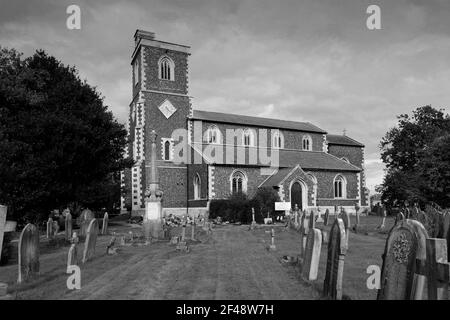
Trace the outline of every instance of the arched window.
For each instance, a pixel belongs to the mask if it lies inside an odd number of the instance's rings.
[[[312,149],[312,141],[311,136],[308,135],[304,135],[302,139],[302,149],[306,151],[311,151]]]
[[[214,125],[212,126],[210,126],[206,132],[205,138],[205,142],[212,144],[220,144],[221,142],[221,133],[218,127]]]
[[[197,200],[201,198],[201,180],[199,174],[196,174],[194,178],[194,183],[193,181],[194,187],[194,199]]]
[[[334,180],[334,197],[337,198],[346,198],[346,181],[344,177],[340,175],[337,175]]]
[[[164,144],[164,160],[170,160],[170,152],[171,154],[170,150],[171,144],[169,140],[166,140]]]
[[[255,135],[253,130],[247,128],[247,129],[244,130],[243,135],[243,139],[242,144],[245,146],[255,146]]]
[[[174,80],[174,70],[175,66],[173,62],[169,57],[165,56],[161,57],[158,63],[159,73],[159,78],[163,80]]]
[[[247,191],[247,178],[243,172],[239,171],[235,171],[231,176],[231,193],[233,194],[246,193]]]
[[[284,148],[284,137],[282,133],[278,130],[273,130],[272,133],[272,147],[275,148],[280,149]]]

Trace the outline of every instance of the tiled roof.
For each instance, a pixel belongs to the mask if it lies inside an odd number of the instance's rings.
[[[266,118],[240,115],[227,113],[210,112],[210,111],[193,110],[193,115],[190,119],[195,119],[207,121],[225,123],[240,124],[252,126],[266,127],[270,128],[287,129],[325,134],[327,132],[308,122],[300,122],[283,120]]]
[[[260,187],[273,186],[278,186],[281,182],[293,169],[294,168],[282,168],[280,169],[261,184]]]
[[[353,165],[330,154],[323,152],[306,151],[288,150],[280,150],[280,167],[294,167],[298,164],[303,169],[333,170],[334,171],[354,171],[358,172],[362,170],[361,169]]]
[[[328,144],[342,145],[349,146],[354,146],[363,147],[365,146],[361,143],[347,136],[343,135],[337,135],[327,134],[327,140]]]

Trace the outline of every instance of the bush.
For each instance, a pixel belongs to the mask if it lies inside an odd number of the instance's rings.
[[[214,219],[221,216],[222,221],[227,221],[231,223],[238,222],[245,224],[251,223],[252,219],[252,207],[255,211],[255,220],[259,223],[263,223],[263,219],[267,217],[267,212],[273,219],[276,215],[274,208],[274,202],[279,201],[279,199],[277,191],[271,188],[260,188],[252,199],[248,199],[245,194],[238,194],[232,195],[227,199],[212,200],[210,203],[209,214],[209,218]]]

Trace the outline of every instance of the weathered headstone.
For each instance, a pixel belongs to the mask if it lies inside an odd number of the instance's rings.
[[[450,213],[447,213],[444,218],[443,225],[443,238],[446,239],[447,243],[447,256],[450,257]]]
[[[98,223],[96,219],[92,219],[89,224],[89,225],[87,229],[86,240],[84,244],[83,258],[82,261],[83,265],[85,263],[92,258],[95,252],[95,250],[96,242],[99,230]]]
[[[80,217],[80,232],[79,236],[84,237],[82,238],[86,237],[88,228],[90,223],[95,217],[94,213],[90,210],[88,209],[84,209],[81,214]]]
[[[315,229],[315,224],[316,220],[314,211],[312,210],[311,210],[309,222],[309,230],[313,229],[314,227]]]
[[[60,229],[58,221],[53,221],[53,227],[52,229],[54,238],[55,237],[55,235],[56,237],[59,232],[59,227]]]
[[[424,227],[419,221],[408,219],[402,219],[392,228],[386,241],[385,250],[383,256],[383,262],[380,285],[380,289],[378,293],[378,300],[421,300],[423,295],[425,283],[426,239],[428,236]]]
[[[78,254],[77,245],[79,241],[79,239],[76,232],[74,232],[72,237],[71,240],[70,240],[72,244],[71,245],[68,252],[67,265],[67,270],[69,270],[69,266],[78,264]]]
[[[275,239],[275,232],[273,227],[271,230],[271,243],[269,247],[269,250],[276,250]]]
[[[351,222],[349,214],[347,213],[345,209],[343,209],[342,212],[342,219],[344,223],[345,231],[345,244],[348,249],[348,247],[349,238],[350,226]]]
[[[108,225],[109,217],[107,212],[106,211],[103,218],[102,229],[102,235],[104,235],[108,234]]]
[[[194,241],[195,241],[195,220],[193,220],[191,224],[191,240]]]
[[[186,223],[184,220],[182,227],[181,241],[185,241],[186,235]]]
[[[47,239],[52,239],[54,236],[54,232],[53,227],[54,229],[53,219],[51,218],[49,218],[46,224],[46,235]]]
[[[447,243],[445,239],[429,238],[426,241],[426,272],[428,288],[428,300],[448,300],[449,294],[448,295],[450,276],[449,277],[450,264],[448,263],[447,248]]]
[[[27,224],[22,231],[19,239],[18,252],[18,283],[21,283],[33,277],[38,275],[40,266],[39,259],[39,232],[36,226],[32,224]]]
[[[320,207],[317,207],[317,217],[316,222],[318,223],[322,223],[324,222],[321,212]]]
[[[3,245],[3,241],[5,229],[7,212],[7,207],[2,205],[0,205],[0,259],[1,261],[1,256]]]
[[[342,300],[343,290],[342,285],[343,281],[344,261],[347,249],[345,242],[345,227],[342,219],[336,217],[331,229],[329,236],[326,270],[324,285],[324,296],[334,300]]]
[[[330,215],[329,210],[330,209],[326,209],[324,217],[324,223],[323,221],[324,226],[327,226],[328,225],[329,217],[329,213]]]
[[[107,247],[106,251],[107,255],[113,255],[117,253],[117,248],[114,248],[115,240],[116,242],[116,237],[117,236],[113,235]]]
[[[72,220],[72,215],[68,212],[65,217],[65,237],[67,241],[70,241],[72,236],[73,225]]]
[[[322,238],[322,234],[320,230],[313,227],[308,234],[307,238],[305,251],[302,266],[302,276],[308,280],[312,281],[317,279],[321,250]]]

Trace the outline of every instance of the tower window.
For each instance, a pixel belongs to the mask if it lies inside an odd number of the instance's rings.
[[[311,136],[307,135],[304,135],[302,139],[302,149],[306,151],[311,151],[312,149],[312,140]]]
[[[239,171],[235,171],[231,176],[231,190],[232,194],[236,194],[245,193],[247,192],[247,179],[243,172]]]
[[[165,56],[160,59],[158,63],[159,73],[159,78],[162,80],[174,80],[174,70],[175,66],[173,61],[169,57]]]
[[[162,159],[166,161],[168,161],[172,160],[172,143],[171,139],[167,139],[163,138],[162,141]]]
[[[133,64],[133,82],[134,86],[136,86],[138,82],[139,78],[138,79],[139,71],[139,66],[138,59],[136,58]]]
[[[197,174],[196,173],[194,180],[194,199],[197,200],[201,198],[201,180],[199,175]]]

